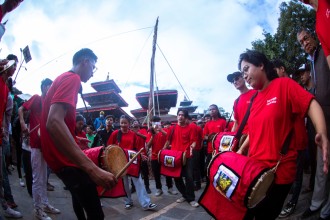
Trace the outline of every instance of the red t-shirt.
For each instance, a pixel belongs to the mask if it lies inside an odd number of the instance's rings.
[[[295,135],[294,133],[296,143],[295,144],[297,150],[302,150],[306,149],[306,148],[308,144],[308,139],[307,132],[305,124],[305,118],[296,117],[294,124],[294,129]]]
[[[330,24],[330,2],[327,0],[319,0],[318,3],[318,8],[316,14],[316,30],[318,37],[320,41],[326,57],[330,55],[330,30],[329,32]]]
[[[151,160],[158,160],[158,155],[159,151],[163,148],[166,142],[166,135],[165,135],[161,132],[157,132],[153,137],[153,139],[151,145],[152,152],[151,155]],[[147,136],[147,140],[145,141],[149,142],[152,136],[152,134],[150,131]]]
[[[238,101],[235,100],[233,110],[234,108],[234,118],[237,122],[237,127],[236,131],[237,131],[244,117],[250,103],[251,97],[257,92],[254,90],[249,90],[249,91],[239,96]],[[246,123],[244,128],[242,132],[242,134],[247,134],[248,132],[248,123]]]
[[[258,93],[251,108],[250,116],[248,121],[249,125],[249,139],[250,141],[249,156],[264,162],[270,167],[274,167],[280,157],[279,153],[283,145],[285,139],[294,126],[294,118],[297,117],[303,118],[305,116],[313,96],[291,79],[286,77],[284,78],[278,78],[271,81],[267,88]],[[275,182],[278,184],[287,184],[291,183],[295,180],[296,168],[296,158],[297,156],[295,144],[295,133],[291,139],[290,146],[287,154],[283,157],[279,166],[276,172]]]
[[[203,129],[199,126],[196,126],[196,145],[195,150],[201,150],[202,148],[203,133]]]
[[[225,129],[226,124],[226,120],[220,118],[216,120],[211,120],[206,123],[203,132],[203,137],[208,136],[213,133],[215,134],[221,132],[223,132]],[[208,141],[207,153],[212,153],[213,151],[212,144],[211,140],[209,143]]]
[[[187,125],[183,127],[179,125],[175,125],[170,128],[167,134],[167,138],[169,139],[171,134],[172,134],[170,142],[171,148],[172,150],[183,151],[181,152],[186,152],[186,158],[190,158],[191,156],[190,151],[190,147],[192,143],[196,141],[196,133],[192,126]],[[172,132],[173,128],[175,130]]]
[[[135,150],[135,151],[139,150],[137,147],[137,135],[133,132],[129,130],[127,133],[122,133],[122,137],[121,138],[120,143],[119,143],[117,138],[119,130],[115,130],[111,135],[109,139],[108,138],[107,146],[113,144],[115,144],[119,146],[124,149],[131,150]]]
[[[75,138],[76,111],[77,95],[79,90],[81,86],[81,81],[79,75],[71,72],[66,72],[57,77],[48,91],[43,104],[42,115],[40,123],[41,143],[41,147],[43,154],[44,158],[49,166],[55,173],[60,171],[61,168],[68,166],[76,166],[70,159],[65,156],[60,152],[52,139],[49,134],[46,128],[46,124],[50,108],[52,104],[58,103],[62,103],[66,104],[67,108],[67,112],[64,120],[73,138]],[[77,145],[71,147],[76,147],[80,149]]]
[[[42,111],[42,97],[38,95],[33,95],[28,101],[23,104],[23,106],[26,110],[30,110],[29,120],[30,126],[30,130],[31,130],[40,124],[40,120]],[[36,148],[40,149],[41,147],[41,143],[40,139],[38,135],[38,129],[34,129],[30,134],[30,144],[31,148]]]
[[[2,125],[3,118],[6,108],[8,97],[9,90],[3,78],[0,75],[0,123],[1,123],[0,125]],[[0,146],[2,143],[2,138],[0,138]]]
[[[145,149],[142,151],[142,154],[146,155],[145,144],[146,143],[146,139],[145,139],[138,135],[136,135],[136,146],[137,150],[140,150],[141,148]],[[138,132],[143,135],[146,136],[147,136],[147,130],[143,128],[138,131]]]

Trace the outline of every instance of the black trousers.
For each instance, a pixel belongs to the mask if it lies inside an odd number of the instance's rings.
[[[162,189],[161,178],[160,170],[161,166],[158,161],[159,160],[151,160],[151,165],[155,181],[156,185],[156,189]],[[166,176],[166,185],[168,188],[168,189],[173,187],[172,177],[170,177]]]
[[[70,192],[72,197],[73,208],[78,220],[104,220],[104,215],[98,195],[95,183],[91,179],[86,173],[79,169],[75,167],[66,167],[56,174],[63,182]],[[86,211],[87,218],[84,216]]]
[[[248,210],[244,220],[266,220],[264,219],[270,220],[274,220],[277,218],[281,211],[286,198],[291,188],[292,184],[274,184],[270,190],[269,193],[263,201],[256,207]]]
[[[31,158],[31,152],[26,150],[22,149],[22,161],[25,174],[25,175],[27,190],[30,196],[32,197],[32,187],[33,179],[32,175]]]
[[[144,184],[146,188],[149,188],[149,172],[148,161],[145,161],[141,160],[141,164],[140,166],[141,172],[144,182]]]
[[[192,155],[193,161],[193,178],[195,186],[200,188],[201,186],[201,179],[200,162],[200,150],[193,150],[193,157]]]
[[[186,165],[182,167],[181,176],[178,178],[174,178],[175,184],[177,188],[184,198],[189,202],[194,201],[195,199],[194,189],[193,174],[193,158],[191,157],[189,158],[187,158]],[[183,181],[183,177],[185,177],[185,182]]]

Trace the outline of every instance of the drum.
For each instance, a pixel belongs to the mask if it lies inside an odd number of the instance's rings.
[[[127,169],[127,175],[132,176],[138,178],[140,173],[140,167],[141,159],[140,154],[138,157],[134,159],[134,160],[129,166]],[[124,149],[123,151],[125,152],[126,158],[129,162],[137,153],[137,152],[133,150]]]
[[[158,162],[160,163],[161,167],[160,173],[163,175],[171,177],[176,177],[174,178],[180,177],[181,173],[182,165],[183,167],[186,163],[186,159],[185,152],[173,150],[164,149],[159,151],[158,156]]]
[[[226,151],[236,151],[237,139],[235,138],[236,132],[219,132],[213,136],[212,142],[212,146],[215,154]]]
[[[116,176],[122,169],[126,164],[128,161],[123,149],[116,145],[109,145],[109,146],[105,148],[103,146],[87,149],[82,151],[96,164],[96,165],[105,170],[106,170]],[[122,176],[123,176],[127,173],[125,172],[124,172]]]
[[[221,207],[223,207],[230,203],[239,208],[252,208],[254,207],[265,198],[268,191],[273,182],[275,169],[270,169],[264,162],[228,151],[226,152],[220,153],[213,157],[208,168],[208,177],[210,181],[210,185],[215,193],[211,193],[209,196],[211,201],[216,201],[219,196],[224,198],[227,200],[220,199],[222,202]]]

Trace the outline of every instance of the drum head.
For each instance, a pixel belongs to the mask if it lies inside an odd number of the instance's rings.
[[[104,154],[103,161],[105,165],[105,169],[109,172],[116,176],[125,166],[128,162],[127,158],[123,149],[120,147],[116,145],[110,145],[108,146],[107,146],[104,152]],[[121,176],[127,175],[126,174],[126,169],[125,171]]]
[[[271,169],[261,175],[254,187],[253,187],[249,197],[246,205],[248,208],[252,208],[259,204],[266,196],[268,191],[272,184],[275,176],[274,171]]]

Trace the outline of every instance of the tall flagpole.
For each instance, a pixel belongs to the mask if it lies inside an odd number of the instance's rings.
[[[155,56],[157,40],[158,22],[158,18],[160,17],[157,17],[156,23],[154,29],[153,41],[152,52],[151,63],[150,68],[151,66],[150,77],[150,89],[148,111],[148,118],[147,123],[148,121],[148,127],[150,126],[151,118],[155,115],[154,102],[154,76],[155,72],[154,65]]]

